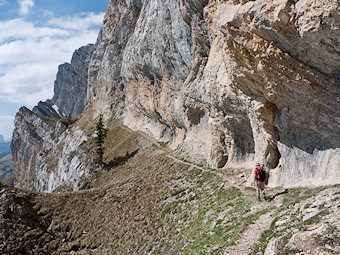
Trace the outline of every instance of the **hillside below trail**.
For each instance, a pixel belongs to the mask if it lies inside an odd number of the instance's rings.
[[[86,179],[89,189],[74,191],[60,189],[50,194],[26,191],[0,185],[0,235],[6,239],[0,239],[0,254],[7,254],[147,254],[234,254],[238,255],[251,254],[325,254],[329,251],[337,252],[340,248],[339,238],[340,234],[339,213],[340,186],[323,187],[310,189],[291,189],[287,191],[281,188],[267,188],[266,193],[269,201],[257,202],[255,189],[246,185],[252,169],[214,169],[201,165],[180,156],[167,148],[166,144],[158,142],[139,132],[134,132],[118,124],[109,128],[104,155],[105,165],[94,172],[90,179]],[[301,240],[308,239],[308,246]]]

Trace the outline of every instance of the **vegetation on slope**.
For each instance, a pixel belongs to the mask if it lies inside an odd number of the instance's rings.
[[[340,196],[340,187],[329,187],[321,189],[294,189],[286,193],[279,189],[272,189],[267,193],[271,201],[256,203],[254,190],[244,186],[250,170],[223,172],[198,166],[176,159],[166,148],[166,144],[159,145],[143,134],[133,132],[118,123],[110,125],[104,146],[105,150],[103,157],[105,166],[90,182],[91,189],[72,192],[65,192],[46,194],[24,191],[4,186],[0,186],[2,207],[0,211],[0,221],[2,238],[0,244],[1,254],[83,254],[263,254],[268,244],[272,245],[274,254],[292,254],[299,251],[305,251],[309,248],[299,244],[297,233],[311,234],[308,245],[316,252],[321,252],[326,249],[336,251],[340,246],[338,241],[340,226],[336,224],[337,203]],[[317,213],[309,218],[309,213]],[[298,241],[292,243],[292,237]]]

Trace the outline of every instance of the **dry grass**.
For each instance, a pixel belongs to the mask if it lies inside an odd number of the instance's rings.
[[[160,146],[145,135],[131,131],[117,121],[109,124],[109,131],[105,142],[104,167],[96,172],[90,182],[91,189],[81,191],[46,194],[17,190],[7,187],[0,187],[0,190],[5,190],[13,196],[16,204],[23,209],[19,220],[13,215],[7,215],[5,227],[2,231],[6,239],[0,246],[1,254],[24,254],[29,251],[39,254],[95,254],[221,254],[237,241],[241,234],[263,214],[271,210],[273,214],[273,223],[269,230],[265,232],[253,250],[255,254],[264,250],[268,240],[280,232],[275,226],[275,216],[303,202],[318,191],[312,192],[296,190],[284,195],[281,207],[276,208],[269,202],[263,206],[258,206],[254,199],[254,191],[235,187],[225,182],[221,176],[222,172],[212,169],[197,167],[169,158],[167,149]],[[89,122],[86,113],[78,118],[78,123],[89,135],[95,131],[95,123]],[[228,171],[227,179],[238,178],[239,171]],[[88,149],[90,158],[94,156],[91,152],[91,139],[81,146]],[[319,243],[331,243],[332,240],[319,239]],[[334,238],[339,235],[331,229]]]

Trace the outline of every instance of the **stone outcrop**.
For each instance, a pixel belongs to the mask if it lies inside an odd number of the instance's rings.
[[[36,163],[37,157],[44,146],[52,147],[55,144],[51,138],[55,130],[54,123],[45,121],[33,112],[23,106],[16,115],[15,120],[15,129],[13,133],[12,141],[11,145],[13,158],[14,178],[14,185],[21,188],[36,189],[37,183],[37,169],[38,167]],[[60,135],[67,128],[61,126],[57,129],[61,130],[56,134]]]
[[[60,186],[65,185],[77,189],[78,182],[81,177],[85,177],[89,170],[89,160],[79,147],[81,143],[88,139],[78,127],[71,130],[72,115],[80,114],[84,109],[87,103],[86,95],[87,93],[87,77],[88,65],[95,46],[90,44],[75,51],[72,58],[71,64],[66,63],[60,66],[54,86],[54,95],[52,99],[44,102],[39,102],[37,106],[31,111],[24,107],[20,109],[15,118],[15,128],[11,145],[13,157],[14,179],[14,185],[17,187],[31,189],[41,191],[51,191]]]
[[[45,191],[50,192],[61,186],[71,187],[73,189],[79,189],[83,187],[78,186],[80,178],[85,179],[90,173],[91,168],[93,164],[93,159],[89,157],[83,145],[88,139],[84,132],[79,128],[75,126],[68,126],[63,120],[57,120],[45,118],[41,118],[35,113],[24,107],[22,107],[17,114],[15,120],[15,128],[13,135],[12,143],[14,176],[14,185],[17,187],[40,191]]]
[[[54,86],[54,95],[52,99],[53,103],[58,107],[58,111],[62,116],[69,115],[76,115],[82,113],[87,105],[88,73],[89,64],[94,50],[94,44],[90,44],[80,48],[74,52],[72,59],[70,64],[66,63],[60,66],[58,72],[56,80]]]
[[[340,3],[336,0],[291,1],[285,0],[269,1],[233,1],[202,0],[198,1],[180,0],[121,1],[111,0],[92,55],[90,49],[79,52],[72,64],[60,67],[53,99],[40,104],[40,111],[48,116],[74,114],[81,112],[85,105],[95,120],[102,113],[105,121],[120,117],[129,128],[149,133],[160,141],[169,142],[170,147],[197,161],[201,161],[213,167],[224,168],[251,168],[259,161],[271,172],[270,185],[292,186],[333,184],[340,181],[340,103],[340,51],[339,47],[340,35]],[[88,81],[86,100],[77,98],[73,95],[74,87],[66,85],[78,79],[84,82]],[[69,157],[74,154],[61,154],[60,162]],[[77,70],[78,76],[69,75],[69,70]],[[33,162],[44,162],[44,158],[33,158]],[[88,62],[88,73],[81,67]],[[66,138],[71,144],[73,138]],[[40,140],[35,144],[43,144]],[[68,93],[70,87],[73,93]]]
[[[65,63],[59,66],[54,88],[54,97],[44,102],[39,102],[38,105],[33,108],[33,111],[39,116],[43,118],[49,117],[50,118],[60,118],[69,115],[76,115],[83,112],[87,104],[87,91],[88,69],[91,57],[94,50],[94,44],[89,44],[84,46],[75,51],[73,55],[70,63]]]
[[[61,115],[58,110],[55,106],[52,100],[49,99],[44,102],[40,101],[37,106],[34,107],[32,111],[42,118],[52,118],[57,119],[61,118]]]

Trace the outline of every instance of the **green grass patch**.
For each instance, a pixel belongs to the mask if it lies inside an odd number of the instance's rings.
[[[284,255],[296,254],[300,252],[300,250],[296,248],[292,249],[289,249],[284,251],[283,254]]]
[[[163,148],[167,148],[167,147],[169,143],[169,141],[165,142],[158,142],[159,146]]]

